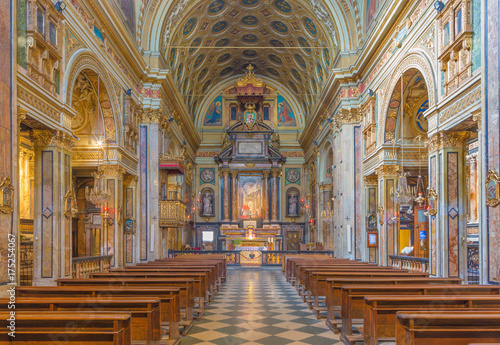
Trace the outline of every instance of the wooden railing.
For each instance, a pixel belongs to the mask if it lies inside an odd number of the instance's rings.
[[[80,278],[88,278],[90,273],[107,272],[109,269],[112,255],[106,255],[104,256],[99,256],[79,257],[73,258],[72,261],[73,268],[72,273],[72,277],[77,279]]]
[[[390,261],[390,266],[401,269],[406,269],[412,272],[421,273],[429,273],[429,258],[424,258],[407,256],[389,255]]]
[[[159,203],[159,214],[160,218],[159,221],[161,227],[181,227],[185,224],[186,214],[186,205],[182,201],[176,200],[160,200]]]

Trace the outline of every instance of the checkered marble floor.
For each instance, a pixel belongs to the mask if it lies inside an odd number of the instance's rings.
[[[306,304],[301,301],[295,289],[286,281],[280,268],[260,268],[229,268],[226,282],[206,311],[204,315],[181,341],[181,345],[201,344],[234,345],[244,344],[279,345],[289,344],[298,345],[322,345],[343,344],[339,340],[339,336],[334,334],[326,325],[324,320],[317,320]]]

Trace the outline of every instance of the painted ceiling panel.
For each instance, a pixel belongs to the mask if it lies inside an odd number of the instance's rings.
[[[310,8],[299,0],[273,0],[269,1],[257,0],[215,0],[211,1],[199,1],[199,5],[190,8],[179,21],[165,52],[166,56],[179,90],[193,116],[197,105],[202,103],[205,96],[212,91],[211,88],[243,75],[249,62],[255,66],[256,75],[264,76],[272,80],[296,98],[296,102],[302,106],[304,114],[310,112],[317,96],[326,80],[335,53],[331,42],[321,21],[317,20]]]

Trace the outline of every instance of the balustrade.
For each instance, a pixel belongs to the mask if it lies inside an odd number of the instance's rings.
[[[389,255],[390,261],[390,266],[400,269],[406,269],[412,272],[419,273],[429,273],[429,258],[424,258],[407,256]]]
[[[110,266],[110,262],[113,255],[107,255],[103,256],[77,257],[72,259],[73,268],[72,273],[72,277],[77,279],[80,278],[88,278],[90,273],[108,272]]]

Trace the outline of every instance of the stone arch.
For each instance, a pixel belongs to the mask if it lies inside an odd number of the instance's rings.
[[[97,59],[87,50],[82,50],[76,53],[71,59],[72,60],[68,65],[66,71],[67,78],[66,79],[64,102],[70,106],[72,106],[73,89],[77,78],[82,71],[89,70],[97,74],[99,80],[104,84],[105,92],[101,93],[99,100],[102,108],[103,102],[109,102],[112,115],[112,119],[105,124],[106,128],[106,138],[118,143],[120,142],[122,130],[121,117],[118,113],[119,109],[121,109],[111,79]]]
[[[404,57],[398,64],[398,68],[394,72],[389,80],[388,86],[383,97],[383,101],[380,108],[381,112],[378,123],[377,142],[380,144],[385,142],[385,126],[389,109],[389,105],[394,89],[399,82],[402,74],[403,73],[412,68],[418,70],[423,75],[428,92],[429,108],[430,108],[436,105],[437,82],[436,81],[434,71],[431,64],[428,59],[424,54],[413,52]]]

